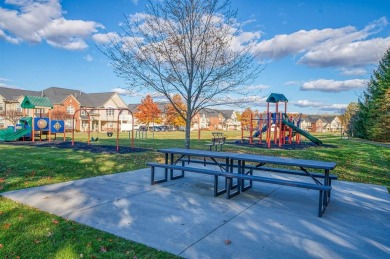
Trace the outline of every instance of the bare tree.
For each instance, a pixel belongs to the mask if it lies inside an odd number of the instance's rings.
[[[253,41],[249,40],[243,42],[237,39],[242,32],[236,19],[236,11],[231,9],[230,0],[169,0],[149,1],[143,14],[137,14],[126,18],[121,37],[117,34],[107,34],[110,39],[110,43],[106,44],[102,50],[105,55],[109,58],[116,74],[128,81],[130,90],[141,89],[146,89],[158,92],[168,99],[178,113],[186,122],[186,148],[190,148],[190,130],[192,118],[203,108],[211,106],[237,103],[237,99],[232,98],[234,94],[240,94],[244,96],[248,93],[245,89],[259,74],[263,68],[262,64],[256,61],[255,56],[252,51]],[[181,95],[187,108],[183,109],[175,104],[172,97],[176,94]]]
[[[17,123],[22,116],[22,112],[18,111],[15,109],[8,109],[3,115],[4,119],[10,121],[15,127]]]

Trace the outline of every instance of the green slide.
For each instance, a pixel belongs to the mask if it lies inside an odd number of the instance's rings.
[[[13,141],[17,140],[22,137],[26,135],[31,133],[31,129],[30,127],[26,127],[26,128],[15,129],[17,130],[15,132],[14,129],[9,129],[1,130],[0,133],[0,141]],[[20,122],[23,123],[27,124],[27,126],[31,126],[32,120],[32,118],[30,117],[25,117],[20,119]]]
[[[304,136],[308,139],[314,143],[318,145],[321,145],[322,143],[322,141],[316,138],[307,132],[297,127],[292,123],[285,119],[282,119],[282,123],[283,123],[297,132]]]

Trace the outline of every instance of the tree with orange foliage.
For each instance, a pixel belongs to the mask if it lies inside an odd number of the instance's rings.
[[[72,119],[73,115],[66,113],[68,112],[64,109],[58,108],[57,109],[53,109],[51,112],[51,118],[55,120],[63,120]]]
[[[140,122],[149,126],[150,122],[159,122],[160,118],[161,110],[159,109],[157,104],[153,102],[153,98],[148,93],[145,98],[141,100],[141,104],[137,106],[138,111],[135,115],[135,116],[138,120]]]
[[[177,127],[186,125],[186,123],[182,116],[180,116],[180,112],[186,110],[186,105],[183,103],[182,98],[179,94],[175,94],[172,98],[172,103],[173,101],[174,105],[170,103],[166,106],[167,113],[166,111],[166,122],[164,122],[168,125],[173,125]],[[180,108],[180,111],[176,110]]]
[[[241,115],[241,123],[244,128],[248,128],[249,124],[250,126],[251,120],[251,113],[253,116],[253,112],[250,108],[246,108],[246,109]]]

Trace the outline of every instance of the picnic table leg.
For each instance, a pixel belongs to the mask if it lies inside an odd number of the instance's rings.
[[[159,183],[166,182],[168,180],[167,173],[167,172],[164,173],[165,177],[161,179],[157,180],[155,180],[155,167],[153,166],[151,166],[151,185],[157,184]]]
[[[170,180],[174,180],[176,179],[183,178],[184,176],[184,172],[186,171],[182,170],[181,169],[181,174],[180,174],[176,176],[173,175],[173,171],[175,170],[171,169],[170,170]],[[182,167],[184,168],[185,166],[185,160],[181,159],[178,160],[181,160]],[[171,162],[169,163],[173,164],[174,155],[172,153],[171,155]]]
[[[323,213],[324,203],[323,205],[324,197],[322,197],[327,195],[323,195],[323,191],[320,190],[319,193],[320,191],[319,198],[319,204],[318,213],[318,217],[321,217]]]
[[[328,169],[325,169],[324,185],[325,184],[327,186],[331,186],[331,180],[329,176],[329,172],[330,173]],[[324,200],[326,201],[325,206],[327,206],[329,204],[330,200],[331,191],[329,191],[331,190],[327,191],[325,195],[325,199]]]
[[[168,153],[165,153],[165,164],[169,164],[169,162],[168,155],[169,157]],[[169,177],[168,176],[168,169],[167,168],[163,169],[165,170],[165,178]],[[172,162],[172,157],[171,160]]]

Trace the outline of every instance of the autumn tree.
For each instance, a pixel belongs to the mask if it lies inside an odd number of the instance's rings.
[[[240,118],[241,124],[244,128],[248,128],[251,122],[251,114],[253,117],[253,112],[250,108],[246,108],[244,112],[241,114]]]
[[[345,111],[341,116],[341,122],[344,129],[347,133],[349,136],[354,137],[355,133],[354,130],[355,132],[356,114],[359,109],[358,103],[354,102],[351,102],[347,107]]]
[[[175,127],[183,126],[186,124],[185,120],[180,116],[178,112],[175,108],[171,103],[168,103],[166,109],[166,124],[177,126]],[[172,97],[172,102],[176,104],[174,105],[179,108],[181,110],[186,110],[186,107],[182,100],[182,97],[178,94],[177,94]]]
[[[190,133],[191,121],[201,109],[210,106],[242,103],[242,99],[231,98],[235,95],[240,94],[245,97],[250,95],[248,86],[256,79],[263,68],[262,64],[256,61],[253,48],[256,37],[242,39],[237,38],[243,33],[236,18],[236,11],[231,9],[230,0],[165,0],[157,1],[149,0],[145,8],[145,13],[131,16],[127,18],[122,27],[122,34],[107,34],[111,41],[102,48],[102,52],[109,58],[116,74],[126,80],[129,84],[129,89],[133,91],[148,90],[155,91],[163,95],[172,105],[182,119],[186,121],[185,147],[190,149]],[[173,100],[174,94],[180,94],[186,106],[185,110],[177,106]]]
[[[160,122],[160,116],[161,112],[157,104],[153,102],[153,97],[152,99],[151,95],[146,95],[146,97],[145,98],[141,100],[141,104],[137,106],[138,111],[135,115],[136,118],[142,123],[147,125],[148,127],[151,122]]]
[[[356,116],[355,131],[357,132],[357,136],[363,138],[376,141],[390,141],[390,47],[386,52],[379,64],[378,68],[373,73],[366,89],[363,94],[363,97],[359,101],[359,110]]]
[[[51,112],[51,118],[55,120],[65,120],[70,119],[74,116],[69,114],[68,114],[66,110],[65,109],[61,109],[57,108],[58,109],[53,109]]]

